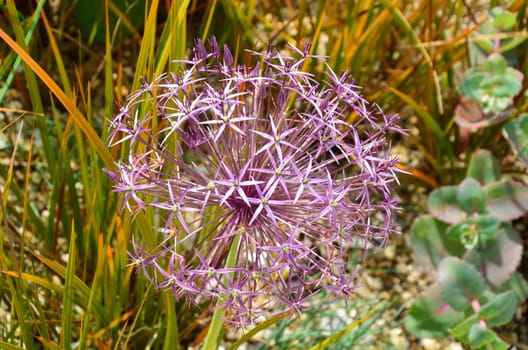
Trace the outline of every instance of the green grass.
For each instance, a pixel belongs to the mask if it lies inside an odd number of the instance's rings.
[[[431,184],[454,181],[459,171],[453,168],[460,154],[495,142],[498,134],[488,132],[468,146],[459,138],[452,120],[454,104],[450,97],[457,86],[457,77],[468,62],[466,42],[476,27],[462,1],[426,1],[370,0],[333,2],[301,0],[297,2],[147,0],[143,30],[137,29],[142,39],[114,36],[113,28],[105,27],[105,44],[89,44],[86,33],[79,39],[70,37],[79,33],[66,28],[76,23],[69,2],[63,1],[55,16],[40,2],[23,7],[13,0],[0,1],[0,59],[0,81],[4,82],[0,95],[0,109],[13,123],[1,126],[2,132],[14,140],[9,148],[1,151],[0,180],[0,306],[10,317],[0,318],[0,347],[8,349],[74,348],[141,349],[149,345],[156,349],[169,349],[200,342],[205,336],[201,313],[173,300],[170,293],[157,291],[129,265],[127,252],[133,234],[137,234],[149,246],[154,246],[158,237],[151,231],[152,213],[140,213],[132,223],[129,213],[119,214],[117,199],[102,168],[112,168],[123,150],[106,147],[106,119],[114,113],[115,101],[122,101],[121,88],[138,89],[140,78],[152,79],[167,69],[179,69],[172,60],[185,58],[193,39],[215,35],[221,44],[228,43],[239,62],[244,62],[244,48],[263,50],[268,42],[280,48],[289,43],[299,46],[308,41],[312,41],[314,53],[329,55],[329,64],[337,71],[351,71],[368,100],[377,102],[390,113],[401,112],[403,125],[409,125],[409,116],[417,115],[420,137],[409,136],[409,145],[423,151],[426,161],[421,169],[410,169],[418,180]],[[290,345],[307,336],[304,332],[285,339],[284,328],[294,320],[270,321],[274,341]],[[376,320],[382,310],[339,338],[343,345],[375,331],[368,320]],[[18,90],[26,113],[12,103],[8,88]],[[32,192],[35,187],[44,197],[46,216]],[[310,335],[310,345],[324,344],[326,335]],[[107,5],[106,17],[115,7],[114,2],[101,0]],[[127,77],[123,71],[127,66],[134,67],[133,77]],[[522,1],[514,1],[512,7],[524,12]],[[528,66],[526,54],[520,61],[522,70]],[[38,173],[43,182],[32,181],[32,173]],[[318,73],[320,67],[306,66],[307,70]],[[526,110],[528,104],[518,101],[519,108]],[[122,12],[116,15],[129,25]],[[359,309],[366,313],[364,305],[352,305]],[[101,83],[93,87],[94,75]],[[67,259],[60,258],[67,251]]]

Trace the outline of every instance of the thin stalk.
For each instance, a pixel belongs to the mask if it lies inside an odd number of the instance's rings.
[[[223,319],[225,315],[225,310],[223,307],[223,297],[226,296],[221,294],[218,298],[216,308],[213,314],[211,324],[204,342],[202,350],[213,350],[217,349],[218,345],[217,343],[219,335],[223,325]],[[234,235],[234,238],[230,248],[225,267],[228,268],[234,267],[239,245],[240,239],[240,235]],[[225,283],[225,277],[224,280]]]

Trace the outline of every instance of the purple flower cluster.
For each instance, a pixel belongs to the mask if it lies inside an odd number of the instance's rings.
[[[389,131],[401,131],[396,124],[397,117],[387,117],[379,108],[371,106],[361,97],[349,74],[337,75],[327,66],[325,82],[320,83],[302,68],[309,59],[325,63],[323,59],[293,48],[299,57],[286,57],[270,49],[266,53],[249,52],[254,65],[235,66],[232,55],[226,46],[221,51],[213,38],[208,49],[198,40],[191,59],[178,62],[183,67],[179,73],[168,73],[151,82],[144,82],[140,90],[131,95],[112,121],[110,144],[126,146],[127,159],[119,162],[117,170],[110,174],[125,206],[134,213],[144,211],[154,218],[161,243],[149,250],[133,241],[132,264],[139,269],[159,288],[172,290],[176,298],[185,297],[189,302],[198,304],[206,300],[215,301],[227,310],[226,319],[238,324],[252,322],[260,315],[302,309],[310,297],[325,288],[337,296],[348,297],[355,287],[353,280],[358,267],[349,265],[350,250],[359,245],[365,249],[373,244],[381,246],[395,229],[393,220],[396,204],[390,189],[396,180],[397,160],[392,157],[386,136]]]

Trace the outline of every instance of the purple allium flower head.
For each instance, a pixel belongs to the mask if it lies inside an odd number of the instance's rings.
[[[322,84],[302,69],[306,60],[324,60],[295,48],[298,58],[285,57],[271,49],[264,53],[250,52],[256,65],[235,66],[227,46],[221,51],[213,38],[208,50],[200,40],[196,43],[191,60],[179,61],[183,67],[179,73],[167,73],[133,93],[111,122],[110,145],[125,144],[128,154],[110,176],[126,207],[134,213],[145,210],[157,219],[161,243],[150,251],[133,241],[132,264],[145,273],[157,287],[171,290],[176,298],[185,297],[189,302],[198,304],[209,298],[226,309],[228,320],[240,324],[252,322],[264,312],[271,313],[303,309],[311,296],[323,289],[346,298],[354,291],[355,266],[349,266],[349,251],[359,243],[365,250],[375,242],[382,244],[395,229],[393,220],[396,204],[391,187],[396,180],[397,160],[391,156],[390,143],[385,137],[389,131],[401,131],[396,124],[397,118],[385,116],[380,109],[367,103],[348,74],[336,75],[328,66]],[[231,252],[237,252],[231,265],[226,262]]]

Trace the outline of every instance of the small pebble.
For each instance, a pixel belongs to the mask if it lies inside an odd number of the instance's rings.
[[[421,277],[421,273],[415,269],[412,269],[407,277],[407,281],[412,284],[416,283],[420,278]]]
[[[385,257],[389,260],[394,260],[394,259],[396,255],[396,247],[394,246],[388,246],[383,250]]]
[[[391,343],[395,346],[399,348],[403,348],[406,344],[406,340],[404,336],[403,337],[403,332],[401,328],[395,328],[390,331],[389,335]]]
[[[377,327],[381,327],[385,325],[386,324],[386,320],[379,318],[381,319],[376,320],[375,323]]]
[[[404,291],[401,295],[402,299],[407,302],[408,301],[413,301],[414,297],[413,293],[412,293],[408,291]]]
[[[394,291],[399,294],[403,293],[403,287],[400,282],[400,281],[401,280],[396,278],[393,282],[393,288],[392,286],[393,291]]]
[[[439,345],[437,341],[438,340],[433,339],[425,338],[421,340],[421,344],[422,344],[424,350],[435,350],[439,349]]]
[[[409,270],[409,269],[408,265],[402,263],[398,263],[395,268],[396,273],[401,274],[407,274]]]
[[[372,277],[368,276],[366,276],[366,282],[369,287],[374,290],[378,291],[383,289],[383,284],[381,279],[379,278]]]
[[[60,278],[56,275],[53,275],[51,279],[52,283],[59,286],[62,286],[62,282]]]
[[[464,350],[464,349],[461,344],[457,343],[458,342],[455,342],[451,343],[446,347],[443,349],[448,350]]]

